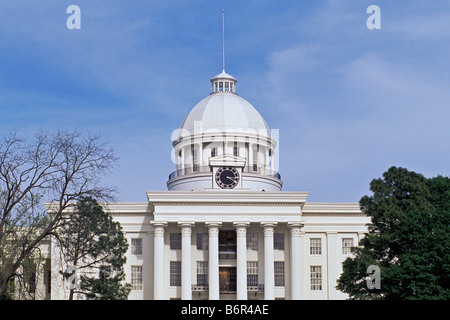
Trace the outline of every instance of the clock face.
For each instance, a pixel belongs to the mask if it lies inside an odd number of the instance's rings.
[[[239,174],[238,170],[233,167],[220,167],[216,172],[215,178],[217,185],[221,187],[223,189],[232,189],[236,187],[239,181]]]

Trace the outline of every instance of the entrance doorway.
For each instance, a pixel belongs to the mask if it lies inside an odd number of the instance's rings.
[[[219,287],[220,293],[235,293],[236,291],[236,267],[219,267]]]

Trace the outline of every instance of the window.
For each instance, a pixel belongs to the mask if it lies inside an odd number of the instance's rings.
[[[220,230],[219,233],[219,259],[228,260],[232,260],[236,259],[236,231],[224,230]]]
[[[239,149],[237,145],[237,142],[234,142],[233,145],[233,154],[234,156],[238,156],[239,154]]]
[[[320,266],[310,266],[310,280],[311,290],[322,290],[322,267]]]
[[[250,287],[258,287],[258,262],[256,261],[250,261],[248,262],[247,263],[247,286]]]
[[[320,255],[322,250],[321,245],[321,238],[311,238],[310,241],[310,254],[313,255]]]
[[[197,261],[197,285],[200,286],[204,286],[204,287],[208,286],[208,262],[206,261]]]
[[[285,284],[285,278],[284,265],[284,261],[275,261],[274,264],[274,280],[275,286],[284,286]]]
[[[131,266],[131,282],[132,290],[142,290],[143,284],[143,275],[142,266]]]
[[[258,234],[256,233],[248,233],[246,239],[247,245],[247,249],[250,250],[258,250]]]
[[[353,238],[342,238],[342,254],[349,254],[351,253],[351,249],[353,246]]]
[[[214,147],[212,148],[211,149],[211,157],[215,157],[217,153],[217,149]]]
[[[197,233],[197,250],[208,250],[209,239],[208,234],[209,233]]]
[[[51,270],[47,270],[47,279],[46,277],[47,283],[47,294],[51,294]]]
[[[181,286],[181,262],[179,261],[170,261],[170,286]]]
[[[135,255],[142,255],[142,238],[135,238],[131,239],[131,253]]]
[[[284,250],[284,233],[274,233],[274,249],[283,250]]]
[[[32,271],[27,271],[26,274],[28,279],[27,280],[27,289],[28,293],[33,294],[35,294],[36,288],[36,273],[33,269]]]
[[[173,250],[180,250],[181,248],[181,233],[170,233],[170,249]]]

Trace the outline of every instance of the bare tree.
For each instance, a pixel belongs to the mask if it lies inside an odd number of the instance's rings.
[[[72,206],[74,202],[82,197],[91,197],[104,201],[114,201],[115,188],[100,185],[100,180],[107,175],[116,164],[118,160],[112,148],[97,135],[83,134],[77,131],[58,131],[54,133],[39,132],[31,143],[21,138],[15,132],[0,140],[0,297],[4,293],[10,280],[15,277],[24,260],[37,251],[39,243],[61,225],[63,212]],[[52,203],[50,213],[44,206],[44,201]]]

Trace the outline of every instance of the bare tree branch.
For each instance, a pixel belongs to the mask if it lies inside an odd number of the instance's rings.
[[[83,134],[77,131],[70,132],[61,130],[54,133],[50,133],[42,131],[36,134],[33,142],[28,143],[14,132],[0,140],[0,252],[3,256],[0,260],[0,296],[5,292],[9,280],[14,276],[26,257],[29,257],[43,239],[55,230],[61,223],[62,213],[71,206],[73,202],[80,198],[89,196],[104,201],[114,201],[115,189],[111,187],[100,185],[101,179],[111,173],[112,168],[116,166],[118,161],[113,149],[98,136],[90,134]],[[42,200],[51,203],[49,214],[44,206]],[[6,253],[11,256],[5,258]],[[9,253],[5,251],[8,246]]]

